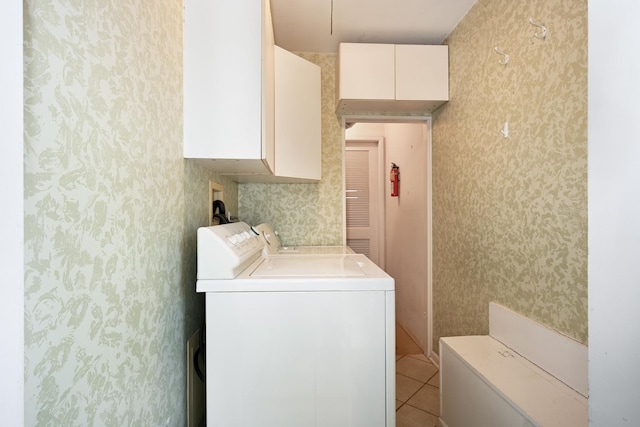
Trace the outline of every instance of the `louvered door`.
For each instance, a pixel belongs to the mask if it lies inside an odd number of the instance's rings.
[[[357,253],[364,254],[377,264],[381,264],[380,250],[378,209],[382,208],[378,187],[378,148],[377,143],[360,141],[356,142],[348,141],[345,153],[345,183],[347,244]]]

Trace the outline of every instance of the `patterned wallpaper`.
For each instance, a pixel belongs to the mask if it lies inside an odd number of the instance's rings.
[[[446,41],[450,48],[450,102],[434,114],[433,141],[434,282],[434,349],[440,336],[488,333],[488,301],[496,301],[582,342],[587,343],[587,1],[531,0],[520,2],[505,0],[479,0]],[[533,34],[539,30],[528,22],[530,17],[548,25],[547,40],[536,39]],[[498,64],[502,57],[493,50],[497,46],[511,56],[507,66]],[[508,120],[510,135],[506,140],[499,131]]]
[[[183,426],[186,420],[185,341],[202,322],[202,297],[195,294],[195,228],[207,222],[208,180],[212,179],[225,184],[225,197],[237,206],[237,185],[182,159],[182,2],[31,0],[25,1],[25,156],[25,425],[116,425]]]
[[[241,220],[254,225],[264,222],[272,224],[275,230],[279,231],[281,240],[284,245],[338,245],[343,243],[342,157],[342,130],[335,114],[335,67],[336,55],[323,53],[300,53],[299,55],[321,67],[322,123],[322,180],[316,184],[277,184],[247,183],[239,184],[239,215]]]

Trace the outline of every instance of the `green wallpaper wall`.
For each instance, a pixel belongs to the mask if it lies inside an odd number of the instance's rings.
[[[237,185],[182,159],[182,2],[43,0],[27,0],[25,5],[25,156],[25,425],[97,425],[120,426],[126,425],[183,426],[186,422],[185,341],[202,321],[202,297],[195,294],[195,228],[208,222],[207,195],[209,178],[225,184],[225,198],[237,206]]]
[[[321,67],[322,125],[322,181],[317,184],[273,184],[251,183],[239,184],[239,215],[242,220],[254,225],[264,222],[272,224],[279,232],[283,245],[339,245],[343,243],[342,160],[342,131],[335,113],[335,54],[313,53],[300,53],[299,55]]]
[[[587,343],[587,1],[531,0],[519,2],[504,0],[479,0],[446,41],[450,48],[450,102],[435,114],[433,126],[434,298],[434,347],[441,336],[488,333],[488,301],[496,301],[582,342]],[[530,17],[547,24],[549,31],[546,40],[535,39],[536,28],[528,23]],[[512,56],[507,66],[498,64],[502,57],[494,52],[496,45]],[[510,137],[506,140],[499,132],[505,121],[509,121]]]

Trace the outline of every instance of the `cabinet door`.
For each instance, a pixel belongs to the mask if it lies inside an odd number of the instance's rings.
[[[236,172],[267,173],[273,162],[273,141],[274,135],[273,112],[274,108],[273,91],[273,33],[268,0],[230,1],[191,0],[185,2],[184,19],[184,158],[205,159],[215,159],[209,164],[220,172]]]
[[[339,66],[338,99],[371,100],[393,100],[395,96],[395,90],[394,45],[378,44],[341,43],[339,49]]]
[[[449,100],[448,75],[448,46],[440,45],[395,45],[396,71],[395,92],[397,100],[406,101],[420,100],[445,101]]]
[[[316,65],[275,45],[275,86],[276,90],[275,99],[275,175],[281,177],[297,178],[305,180],[321,180],[321,85],[320,68]]]

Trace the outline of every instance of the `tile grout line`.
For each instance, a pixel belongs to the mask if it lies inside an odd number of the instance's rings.
[[[435,417],[439,417],[439,415],[437,415],[431,412],[420,408],[415,406],[408,403],[404,403],[406,404],[401,405],[401,407],[405,405],[409,406],[415,409],[426,413],[431,415]],[[399,407],[398,409],[400,409]]]
[[[420,382],[426,384],[430,381],[437,375],[439,375],[439,369],[425,381],[421,380],[422,379],[415,378],[405,374],[399,373],[399,374],[412,379]],[[396,363],[397,364],[402,358],[397,360]],[[396,370],[396,374],[398,374],[397,369]],[[413,359],[416,360],[420,360],[418,359]],[[440,387],[435,387],[438,388]]]
[[[406,378],[411,379],[418,382],[422,384],[419,388],[404,401],[400,405],[396,410],[397,412],[406,405],[410,406],[416,410],[420,411],[435,417],[439,417],[439,415],[433,413],[415,406],[408,403],[416,394],[426,386],[428,386],[439,390],[439,387],[433,386],[435,385],[427,384],[437,375],[439,375],[439,368],[436,372],[425,381],[420,380],[403,374],[396,371],[396,375],[400,375]],[[416,357],[412,357],[412,355],[404,354],[406,355],[398,355],[401,357],[396,360],[396,364],[401,360],[406,357],[411,357],[412,359],[421,361],[430,364],[434,364],[429,361],[425,361],[420,358]],[[397,395],[396,398],[397,401]]]

